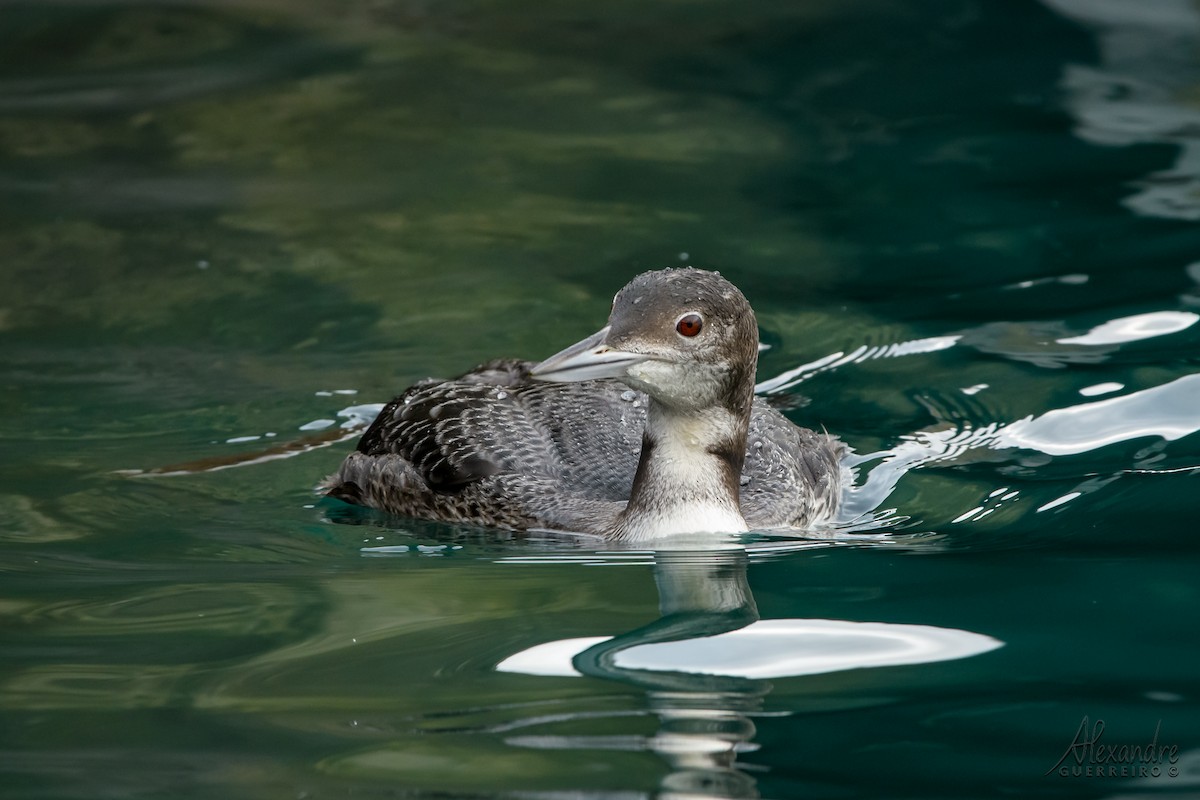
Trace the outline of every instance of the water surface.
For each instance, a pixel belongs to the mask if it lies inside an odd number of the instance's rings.
[[[1200,443],[1200,138],[1200,14],[1190,2],[884,2],[339,3],[18,2],[0,8],[0,509],[0,795],[13,798],[346,796],[597,797],[1160,796],[1200,792],[1200,555],[1195,536]],[[452,375],[498,354],[540,359],[601,326],[613,293],[639,270],[684,264],[718,268],[748,294],[764,335],[759,384],[799,424],[825,427],[853,446],[858,477],[839,530],[806,540],[753,536],[718,548],[642,551],[388,518],[317,500],[312,488],[352,447],[350,424],[418,378]],[[1177,747],[1151,763],[1071,744],[1094,738],[1099,721],[1103,744]]]

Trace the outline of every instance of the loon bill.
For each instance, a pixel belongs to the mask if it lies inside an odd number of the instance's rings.
[[[843,445],[835,438],[796,426],[753,394],[759,334],[753,310],[739,289],[715,272],[686,268],[648,272],[638,276],[616,294],[607,326],[539,364],[505,359],[489,362],[453,380],[420,382],[386,405],[326,486],[334,498],[407,516],[512,529],[557,529],[637,541],[684,533],[809,528],[835,514],[841,493]]]

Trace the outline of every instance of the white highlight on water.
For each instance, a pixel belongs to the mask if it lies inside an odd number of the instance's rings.
[[[1177,333],[1190,327],[1200,320],[1200,315],[1192,312],[1170,311],[1159,311],[1116,319],[1100,324],[1083,335],[1058,339],[1059,344],[1096,345],[1117,344]]]
[[[1039,507],[1035,512],[1038,513],[1049,510],[1062,505],[1082,495],[1082,492],[1074,491],[1066,494]]]
[[[1119,391],[1124,388],[1124,384],[1113,382],[1104,382],[1079,389],[1079,394],[1083,396],[1096,396]]]
[[[802,382],[817,372],[834,369],[847,364],[882,358],[892,358],[934,352],[951,348],[962,338],[958,335],[933,337],[875,346],[862,345],[849,353],[837,352],[799,366],[758,384],[755,388],[756,392],[772,394],[787,390]]]
[[[1002,640],[963,630],[922,625],[818,619],[773,619],[757,621],[747,627],[715,635],[670,642],[637,644],[615,654],[614,665],[624,669],[732,676],[760,679],[819,674],[854,669],[937,662],[975,656],[1003,646]],[[496,671],[546,676],[578,677],[572,662],[575,656],[609,637],[582,637],[542,643],[508,657],[496,665]]]

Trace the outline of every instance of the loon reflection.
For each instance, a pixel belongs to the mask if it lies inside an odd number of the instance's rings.
[[[739,754],[755,751],[756,717],[779,715],[764,707],[772,686],[767,680],[862,668],[928,663],[964,658],[994,650],[1004,643],[985,635],[933,626],[812,619],[761,620],[748,580],[746,550],[733,546],[727,550],[658,551],[654,555],[661,616],[653,622],[618,636],[577,638],[539,644],[508,657],[497,665],[497,671],[538,675],[585,676],[633,684],[646,691],[649,708],[659,719],[659,731],[635,744],[626,737],[556,736],[508,736],[510,745],[554,749],[639,747],[656,753],[670,766],[659,797],[758,798],[755,780],[739,761]]]

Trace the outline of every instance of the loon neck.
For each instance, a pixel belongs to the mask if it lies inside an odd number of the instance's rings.
[[[628,505],[615,522],[616,534],[619,538],[637,540],[693,532],[745,532],[748,528],[740,510],[739,489],[749,421],[749,403],[742,413],[724,406],[684,411],[672,409],[650,398],[640,457]]]

